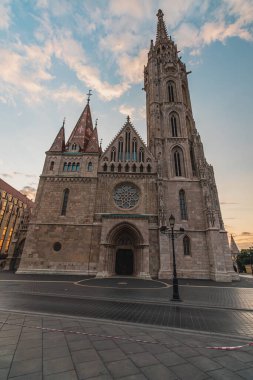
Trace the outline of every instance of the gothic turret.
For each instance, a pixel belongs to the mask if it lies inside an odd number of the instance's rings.
[[[60,152],[64,151],[65,147],[65,132],[64,127],[65,121],[64,119],[63,124],[58,133],[50,149],[49,148],[49,152]]]

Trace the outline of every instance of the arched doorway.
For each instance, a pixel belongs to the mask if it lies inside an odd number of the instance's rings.
[[[150,278],[149,269],[149,244],[145,243],[142,235],[137,227],[133,224],[129,222],[122,222],[113,226],[107,234],[104,241],[101,244],[97,277],[106,277],[116,275],[134,276],[144,278]]]

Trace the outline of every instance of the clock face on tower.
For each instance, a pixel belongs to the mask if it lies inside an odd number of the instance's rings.
[[[130,209],[132,208],[138,203],[139,199],[139,190],[134,184],[130,183],[123,183],[116,186],[113,193],[113,199],[117,206],[123,209]]]

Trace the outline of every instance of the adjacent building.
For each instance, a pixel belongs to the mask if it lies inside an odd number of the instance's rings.
[[[93,125],[89,99],[69,138],[65,140],[64,124],[47,153],[37,193],[35,210],[30,224],[18,273],[35,273],[90,274],[102,277],[117,275],[129,275],[145,278],[170,278],[172,274],[172,254],[171,242],[168,237],[160,233],[160,228],[172,213],[176,219],[175,230],[183,232],[176,240],[176,258],[179,277],[229,281],[239,278],[233,269],[227,234],[223,223],[213,169],[206,161],[200,136],[196,128],[192,112],[186,67],[178,55],[178,48],[167,32],[162,13],[159,9],[156,40],[151,42],[144,73],[144,89],[146,93],[147,145],[141,138],[129,117],[104,152],[99,145],[97,127]]]
[[[21,193],[0,178],[0,265],[1,269],[15,269],[19,262],[24,244],[29,221],[34,203]]]

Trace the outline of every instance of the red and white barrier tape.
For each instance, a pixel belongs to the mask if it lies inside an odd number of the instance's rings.
[[[37,326],[28,326],[30,325],[12,323],[5,321],[0,321],[4,326],[4,324],[17,326],[40,330],[44,331],[55,332],[62,332],[66,334],[72,334],[88,336],[99,337],[118,340],[127,341],[138,343],[142,343],[155,344],[160,345],[167,346],[167,343],[160,342],[154,341],[149,341],[131,338],[118,336],[105,335],[101,334],[92,333],[88,333],[80,331],[67,330],[61,329],[50,328]],[[211,347],[199,346],[195,346],[191,348],[202,348],[216,350],[222,350],[231,351],[238,350],[244,347],[251,346],[253,346],[253,342],[251,342],[244,345],[236,346],[215,346]]]

